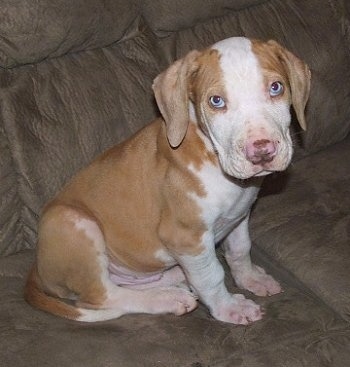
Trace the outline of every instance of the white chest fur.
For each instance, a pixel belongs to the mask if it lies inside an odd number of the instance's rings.
[[[202,218],[210,231],[213,231],[216,243],[222,239],[244,218],[249,214],[250,209],[256,198],[260,187],[261,179],[257,178],[243,181],[228,177],[223,172],[220,167],[208,162],[197,171],[191,166],[191,170],[199,178],[207,194],[202,197],[192,194],[191,195],[202,210]]]

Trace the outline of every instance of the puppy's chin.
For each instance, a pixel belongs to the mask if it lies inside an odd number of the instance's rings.
[[[240,163],[242,164],[237,164],[232,163],[228,160],[223,159],[222,161],[220,158],[220,162],[222,169],[227,176],[237,179],[244,180],[249,179],[255,177],[259,177],[267,175],[273,172],[273,170],[268,170],[261,166],[251,164],[251,162],[243,160]]]
[[[241,180],[248,180],[257,177],[264,177],[274,172],[272,171],[268,171],[262,170],[262,171],[255,173],[231,173],[225,172],[225,173],[233,178]]]
[[[255,174],[252,176],[250,177],[261,177],[266,176],[273,173],[274,172],[276,171],[261,170],[263,171],[261,171],[256,174]]]
[[[278,172],[284,171],[289,166],[291,159],[291,154],[284,156],[276,156],[272,161],[259,164],[255,164],[250,161],[246,160],[245,158],[236,156],[236,161],[233,160],[226,157],[219,157],[219,159],[222,169],[225,173],[227,175],[237,179],[244,180],[249,179],[255,177],[261,177],[266,176],[273,173]]]

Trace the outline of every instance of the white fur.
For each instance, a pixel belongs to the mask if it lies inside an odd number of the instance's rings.
[[[205,197],[197,196],[192,193],[189,194],[196,202],[202,210],[202,218],[208,227],[214,234],[214,241],[218,242],[226,236],[242,219],[248,215],[250,209],[256,198],[259,188],[260,180],[255,180],[243,182],[227,176],[223,174],[221,168],[209,162],[207,162],[200,170],[196,171],[193,166],[188,167],[194,172],[201,182],[206,193]]]
[[[109,261],[107,256],[105,252],[106,250],[104,238],[102,233],[97,223],[91,220],[84,218],[79,217],[74,220],[74,225],[77,230],[84,232],[85,236],[90,240],[91,240],[96,250],[97,256],[97,260],[100,266],[101,271],[100,276],[102,282],[106,289],[108,289],[110,285],[109,275],[108,268]]]
[[[159,249],[161,250],[157,250],[157,251],[154,256],[155,256],[155,258],[163,262],[165,266],[166,267],[170,267],[176,264],[176,260],[174,258],[169,252],[164,249]]]

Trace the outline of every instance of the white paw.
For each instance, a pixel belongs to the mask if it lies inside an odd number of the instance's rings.
[[[256,295],[261,296],[270,296],[282,292],[282,289],[279,283],[270,275],[266,274],[265,270],[258,266],[252,264],[252,268],[250,272],[243,272],[235,274],[235,281],[238,287],[249,290]]]
[[[231,296],[228,302],[218,305],[212,313],[214,318],[221,321],[235,324],[246,325],[255,321],[261,320],[263,316],[263,312],[260,307],[260,306],[251,300],[246,299],[243,295],[237,294]]]
[[[151,292],[149,301],[151,309],[151,313],[172,313],[179,316],[192,311],[198,306],[197,297],[190,292],[184,289],[172,287],[167,288],[163,288],[155,289]]]

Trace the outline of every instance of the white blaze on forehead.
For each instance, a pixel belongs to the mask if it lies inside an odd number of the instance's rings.
[[[225,171],[238,177],[246,170],[246,160],[243,152],[248,132],[249,124],[258,125],[264,118],[264,113],[267,105],[266,96],[264,92],[264,81],[261,68],[257,58],[252,49],[252,45],[249,39],[241,37],[234,37],[218,42],[211,47],[219,52],[219,64],[221,68],[222,82],[224,86],[225,99],[227,110],[223,113],[218,113],[210,120],[203,115],[206,120],[208,131],[212,141],[219,154],[220,161]]]
[[[265,95],[263,90],[264,86],[263,76],[261,70],[258,59],[252,50],[252,45],[249,39],[242,37],[232,37],[219,42],[213,45],[212,48],[218,50],[220,57],[220,63],[228,96],[228,103],[233,104],[231,107],[242,107],[241,104],[254,108],[259,100],[263,100]],[[236,103],[240,105],[233,105]]]

